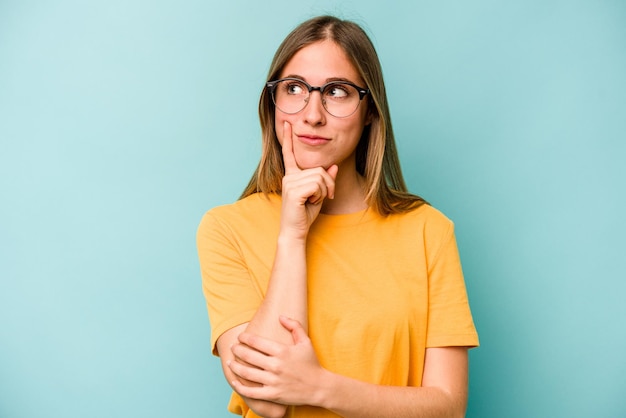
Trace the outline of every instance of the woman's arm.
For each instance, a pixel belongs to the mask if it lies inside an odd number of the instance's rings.
[[[279,321],[280,315],[286,315],[298,320],[306,330],[308,322],[307,307],[306,242],[310,226],[319,214],[324,199],[334,195],[334,182],[338,169],[335,165],[326,170],[321,167],[302,171],[298,166],[295,159],[291,126],[285,122],[283,136],[283,156],[285,171],[282,187],[282,201],[280,227],[274,262],[266,294],[259,308],[251,320],[244,328],[247,333],[263,337],[276,342],[288,345],[294,344],[291,333],[283,327]],[[225,376],[237,392],[238,387],[254,387],[259,386],[245,379],[239,379],[240,386],[235,385],[238,379],[224,364],[241,361],[237,356],[223,353],[234,343],[244,327],[240,326],[222,335],[218,341],[218,348],[221,354]],[[256,399],[248,398],[245,403],[259,415],[270,416],[283,416],[287,407],[267,402],[261,398]]]
[[[234,360],[234,356],[231,351],[231,347],[238,342],[238,336],[247,329],[248,323],[244,323],[225,332],[219,337],[216,343],[224,375],[234,391],[238,391],[232,382],[237,381],[248,386],[259,386],[253,382],[246,381],[237,377],[230,369],[228,365]],[[256,399],[248,398],[242,395],[247,405],[258,415],[268,418],[282,418],[286,412],[286,406],[278,403]]]
[[[306,324],[307,319],[305,245],[296,240],[292,240],[279,238],[273,269],[265,298],[250,323],[243,324],[228,331],[221,335],[217,341],[217,347],[220,354],[224,375],[235,391],[243,397],[246,405],[258,415],[268,418],[280,418],[285,415],[287,406],[261,399],[252,399],[239,392],[234,382],[238,381],[242,386],[254,387],[259,385],[253,382],[241,379],[232,373],[228,366],[232,362],[238,360],[232,352],[231,347],[235,344],[239,343],[238,338],[241,333],[245,331],[287,344],[294,344],[291,336],[280,324],[278,320],[279,315],[284,314],[293,315]]]
[[[422,387],[404,387],[375,385],[332,373],[319,365],[312,346],[304,330],[297,321],[281,317],[281,322],[292,334],[295,345],[284,345],[246,333],[240,335],[241,344],[234,345],[233,350],[240,359],[254,366],[246,366],[240,363],[230,363],[229,367],[236,376],[263,384],[257,387],[244,387],[236,381],[233,386],[242,395],[252,398],[259,398],[289,404],[306,404],[325,408],[345,417],[371,418],[400,417],[463,417],[466,411],[468,379],[468,356],[466,347],[428,348],[426,352]]]
[[[327,390],[322,397],[322,406],[346,418],[355,417],[363,418],[410,417],[431,418],[438,417],[461,418],[465,416],[467,400],[468,372],[468,356],[466,347],[427,348],[422,387],[399,387],[375,385],[362,382],[329,373],[326,378]]]
[[[283,136],[283,158],[285,170],[282,186],[282,203],[279,234],[274,262],[266,294],[259,308],[247,327],[246,331],[286,344],[293,343],[291,335],[278,321],[279,315],[286,315],[299,321],[306,330],[308,326],[307,305],[306,241],[310,227],[320,212],[324,199],[334,196],[334,182],[338,169],[335,165],[326,170],[321,167],[312,169],[302,170],[297,165],[293,149],[292,127],[285,122]]]
[[[225,377],[233,389],[243,397],[246,405],[258,415],[268,418],[282,418],[286,412],[286,405],[259,399],[249,398],[239,392],[235,382],[242,386],[259,387],[256,383],[239,377],[232,373],[228,365],[232,362],[245,362],[235,356],[231,350],[232,346],[239,343],[239,335],[244,331],[286,344],[293,344],[292,335],[281,326],[278,319],[280,315],[292,315],[304,324],[308,322],[307,309],[306,268],[306,252],[305,241],[291,236],[279,236],[274,263],[266,295],[261,305],[250,322],[235,327],[223,333],[218,339],[216,343]]]

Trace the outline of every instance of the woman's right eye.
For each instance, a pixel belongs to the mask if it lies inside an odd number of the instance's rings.
[[[305,90],[306,90],[302,84],[298,83],[289,83],[286,87],[287,93],[291,95],[299,95],[303,94]]]

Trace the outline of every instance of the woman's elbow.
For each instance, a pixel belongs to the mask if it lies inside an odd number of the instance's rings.
[[[250,409],[260,416],[266,418],[282,418],[286,415],[287,406],[285,405],[260,400],[246,399],[246,403]]]

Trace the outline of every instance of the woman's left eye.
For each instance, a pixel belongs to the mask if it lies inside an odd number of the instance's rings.
[[[342,85],[332,85],[334,86],[330,86],[327,90],[327,95],[334,98],[339,98],[346,97],[350,94],[348,88]]]

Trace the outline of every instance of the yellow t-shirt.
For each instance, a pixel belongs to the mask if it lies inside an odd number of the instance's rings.
[[[453,229],[453,223],[431,206],[424,205],[408,213],[384,217],[371,210],[345,215],[319,215],[310,229],[307,245],[309,335],[322,366],[336,373],[363,381],[382,385],[421,386],[426,347],[461,346],[478,346],[478,338],[470,311]],[[197,237],[203,284],[212,331],[211,339],[214,355],[216,341],[221,334],[232,327],[250,321],[263,299],[270,275],[278,236],[281,203],[279,196],[256,194],[232,204],[211,209],[202,219]],[[336,417],[332,412],[310,407],[289,407],[288,417]],[[235,392],[228,407],[230,411],[248,417],[256,417]]]

